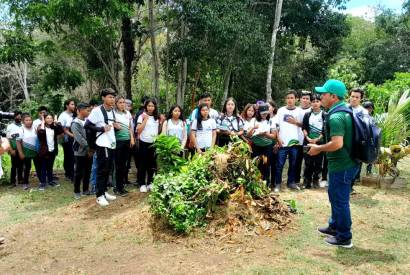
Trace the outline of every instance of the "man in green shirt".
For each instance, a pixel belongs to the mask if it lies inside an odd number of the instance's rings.
[[[350,114],[343,111],[336,111],[341,107],[345,107],[344,97],[347,91],[343,82],[331,79],[326,82],[322,87],[315,87],[317,93],[321,94],[321,102],[324,107],[328,109],[329,114],[325,122],[325,133],[326,143],[321,145],[313,144],[309,144],[310,148],[308,154],[312,156],[319,154],[321,152],[326,152],[328,160],[329,180],[328,194],[331,207],[331,216],[328,227],[318,228],[319,232],[330,236],[326,240],[327,244],[349,248],[353,247],[352,242],[350,204],[350,198],[351,182],[358,170],[358,163],[351,157],[351,153],[353,138],[353,122]]]

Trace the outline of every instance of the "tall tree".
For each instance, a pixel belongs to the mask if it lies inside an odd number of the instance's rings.
[[[275,17],[272,31],[271,44],[271,53],[269,61],[267,74],[266,89],[266,99],[267,101],[272,100],[272,75],[273,67],[275,52],[277,36],[277,33],[279,28],[280,20],[282,12],[282,6],[283,0],[277,0],[276,4],[275,13]]]
[[[149,15],[150,33],[151,48],[152,54],[153,76],[153,93],[156,98],[158,102],[159,105],[160,103],[160,96],[159,83],[160,77],[158,52],[156,40],[155,31],[156,26],[154,12],[154,0],[148,0]]]

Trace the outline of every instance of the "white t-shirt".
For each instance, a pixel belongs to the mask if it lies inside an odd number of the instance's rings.
[[[48,147],[48,151],[51,152],[53,152],[55,148],[54,140],[54,136],[55,134],[54,130],[47,127],[45,127],[46,135],[46,139]]]
[[[312,108],[311,110],[311,107],[305,108],[305,109],[301,107],[300,108],[303,114],[302,119],[301,123],[302,121],[303,123],[303,118],[306,113],[311,112]],[[302,141],[302,144],[304,140],[304,136],[303,131],[300,131],[300,134],[299,141]]]
[[[191,129],[195,131],[196,140],[199,147],[199,148],[203,149],[206,148],[210,148],[212,144],[212,135],[214,130],[216,130],[216,123],[214,119],[208,118],[210,119],[204,120],[201,122],[202,128],[198,130],[198,122],[196,119],[192,121]]]
[[[244,131],[248,131],[250,128],[254,126],[254,122],[255,118],[252,118],[252,119],[248,121],[244,119],[243,120],[244,126],[243,124],[243,129]]]
[[[95,144],[101,147],[105,147],[111,149],[115,149],[116,147],[116,143],[114,127],[110,127],[112,128],[107,132],[101,133],[100,131],[96,134],[98,137]],[[104,116],[101,110],[100,106],[93,109],[87,119],[98,127],[103,127],[107,125],[104,120]],[[113,111],[112,109],[110,110],[106,110],[107,112],[108,121],[108,125],[113,125],[114,119]]]
[[[36,151],[37,148],[36,147],[38,139],[36,130],[32,127],[30,129],[23,126],[23,127],[20,128],[19,138],[16,140],[21,140],[23,145],[23,148],[25,148],[32,151]]]
[[[218,112],[218,111],[214,110],[216,109],[210,108],[209,113],[209,117],[215,120],[216,121],[219,117],[220,116]],[[198,108],[195,108],[192,112],[190,117],[191,121],[193,121],[198,118],[196,116],[197,114]]]
[[[287,117],[292,117],[296,119],[299,123],[303,122],[304,113],[301,108],[297,107],[291,110],[286,107],[279,108],[277,115],[277,123],[279,127],[279,137],[282,141],[284,147],[292,145],[298,142],[301,146],[303,143],[303,133],[300,127],[297,126],[286,121]]]
[[[351,107],[353,111],[354,114],[362,113],[364,114],[368,114],[368,110],[366,109],[361,105],[360,105],[356,107]]]
[[[265,120],[257,121],[255,118],[253,126],[256,127],[254,131],[253,136],[259,135],[263,133],[270,133],[271,131],[271,124],[270,120]]]
[[[159,119],[155,120],[153,116],[149,116],[149,117],[145,126],[139,137],[140,140],[147,143],[153,143],[158,135],[159,129]],[[146,113],[143,113],[138,117],[137,124],[141,124],[143,121],[143,115]]]
[[[271,117],[269,121],[270,121],[271,129],[272,130],[276,130],[278,127],[278,117],[277,115],[273,115],[275,116]]]
[[[62,126],[62,127],[66,128],[70,128],[73,120],[73,113],[70,113],[66,111],[63,111],[58,118],[58,122],[60,122]],[[41,125],[41,122],[40,123]]]
[[[18,135],[20,134],[21,124],[20,126],[15,124],[16,123],[12,123],[8,125],[6,129],[6,136],[8,139],[12,139],[12,136],[17,134]],[[17,135],[16,139],[18,137]]]
[[[34,120],[32,125],[35,130],[37,131],[39,126],[42,124],[42,120],[38,118]]]
[[[317,113],[312,112],[309,118],[309,136],[315,138],[323,134],[323,122],[324,124],[323,117],[323,111],[321,111]]]
[[[166,135],[173,136],[177,137],[179,140],[181,144],[182,142],[184,137],[185,125],[183,121],[182,120],[178,120],[178,123],[176,124],[175,125],[171,118],[168,120],[167,121],[167,130]]]

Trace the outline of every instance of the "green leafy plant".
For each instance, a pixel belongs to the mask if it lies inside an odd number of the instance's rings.
[[[177,137],[164,135],[161,134],[155,141],[155,148],[157,156],[158,165],[163,173],[167,173],[165,172],[177,171],[186,163],[185,159],[181,157],[183,152],[183,148],[181,146]]]

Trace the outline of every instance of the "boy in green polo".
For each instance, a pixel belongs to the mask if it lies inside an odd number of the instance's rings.
[[[308,154],[312,156],[319,154],[321,152],[326,152],[328,160],[329,180],[328,194],[331,207],[331,216],[328,227],[318,228],[318,231],[329,236],[326,240],[327,244],[349,248],[353,247],[352,242],[350,204],[350,185],[358,170],[358,164],[351,156],[351,151],[353,139],[353,122],[350,114],[340,110],[346,107],[344,100],[346,92],[346,87],[342,81],[330,79],[321,87],[315,87],[316,92],[321,94],[321,102],[324,107],[328,109],[328,115],[325,122],[325,139],[326,143],[321,145],[315,144],[309,144],[310,148]]]

